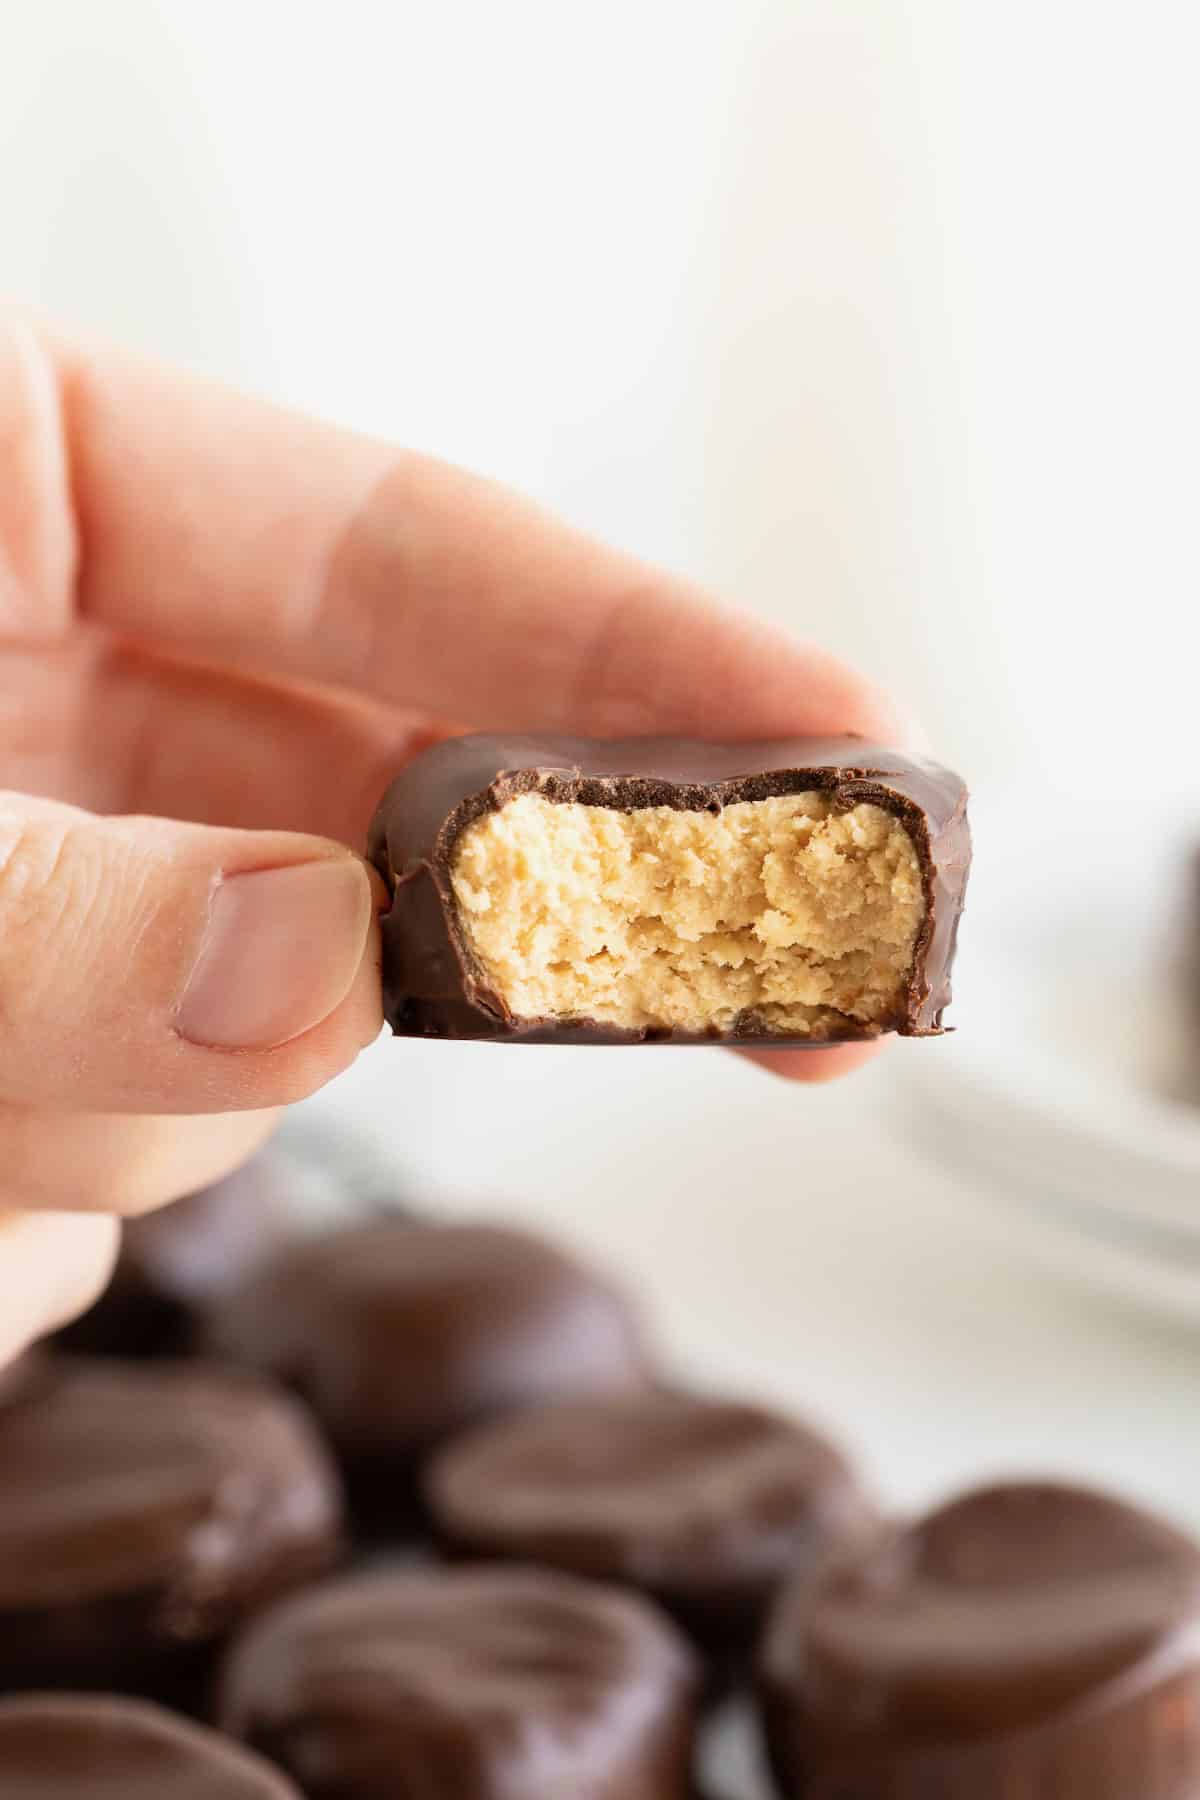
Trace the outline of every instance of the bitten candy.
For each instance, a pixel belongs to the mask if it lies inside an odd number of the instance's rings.
[[[543,1570],[473,1568],[361,1575],[310,1590],[266,1614],[236,1643],[224,1674],[219,1712],[222,1725],[288,1769],[310,1800],[625,1800],[688,1800],[698,1672],[690,1652],[666,1620],[638,1597]]]
[[[791,1800],[1035,1800],[1187,1800],[1200,1791],[1200,1547],[1159,1520],[1098,1492],[1049,1484],[1012,1484],[975,1491],[830,1570],[814,1587],[799,1586],[783,1598],[767,1631],[759,1689],[771,1762],[780,1791]]]
[[[113,1696],[24,1694],[0,1700],[0,1793],[4,1800],[301,1800],[300,1793],[283,1773],[215,1732],[148,1703]]]
[[[378,807],[367,847],[392,896],[382,924],[385,1015],[397,1035],[565,1043],[708,1042],[809,1046],[871,1038],[888,1031],[921,1037],[940,1033],[970,859],[965,787],[958,777],[930,762],[846,738],[720,745],[649,739],[620,742],[476,736],[446,740],[418,757],[397,776]]]
[[[834,1547],[872,1525],[877,1517],[846,1459],[828,1440],[804,1425],[759,1406],[683,1392],[648,1390],[625,1395],[582,1397],[528,1410],[454,1439],[430,1464],[424,1481],[430,1514],[442,1540],[457,1554],[509,1557],[642,1588],[712,1649],[733,1652],[750,1647],[777,1588],[796,1570],[814,1571]]]

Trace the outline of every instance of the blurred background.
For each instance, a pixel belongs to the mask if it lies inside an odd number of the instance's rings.
[[[985,1470],[1046,1468],[1103,1476],[1200,1524],[1200,1448],[1189,1425],[1200,1364],[1200,1115],[1177,1098],[1189,1052],[1170,961],[1186,845],[1200,834],[1196,684],[1200,265],[1195,244],[1197,20],[1167,0],[963,6],[956,0],[571,0],[314,5],[278,0],[1,0],[0,290],[59,316],[298,406],[472,464],[844,654],[901,693],[977,790],[978,857],[951,1041],[896,1045],[869,1074],[830,1091],[785,1089],[720,1053],[608,1053],[381,1043],[310,1109],[453,1208],[516,1212],[592,1249],[645,1284],[679,1359],[715,1379],[787,1399],[840,1422],[898,1500],[915,1501]]]

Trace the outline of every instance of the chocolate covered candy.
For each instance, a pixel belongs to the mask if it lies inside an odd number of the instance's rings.
[[[117,1267],[106,1291],[89,1311],[57,1335],[58,1344],[91,1354],[130,1356],[183,1354],[190,1348],[199,1309],[236,1284],[299,1233],[288,1163],[268,1150],[225,1179],[167,1206],[125,1222]]]
[[[148,1703],[110,1696],[29,1694],[0,1699],[0,1793],[4,1800],[302,1800],[289,1778],[255,1755],[212,1732]]]
[[[430,1514],[442,1540],[458,1554],[514,1558],[640,1587],[711,1647],[733,1652],[750,1645],[776,1588],[798,1569],[812,1571],[835,1545],[874,1522],[874,1513],[845,1458],[826,1439],[798,1423],[754,1405],[676,1392],[649,1390],[620,1396],[583,1397],[541,1407],[467,1433],[432,1459],[424,1483]]]
[[[221,1724],[286,1768],[311,1800],[552,1800],[688,1800],[697,1671],[686,1645],[654,1610],[635,1596],[542,1570],[474,1568],[357,1576],[298,1595],[255,1622],[235,1645],[221,1685]]]
[[[813,1588],[801,1584],[782,1600],[769,1628],[762,1660],[761,1690],[771,1762],[782,1795],[801,1800],[1045,1800],[1187,1800],[1200,1790],[1200,1547],[1154,1518],[1099,1493],[1053,1485],[1005,1485],[971,1493],[826,1574]]]
[[[643,1382],[649,1365],[639,1320],[629,1301],[606,1279],[530,1233],[490,1224],[372,1220],[292,1247],[213,1311],[208,1340],[218,1353],[269,1371],[305,1394],[373,1512],[402,1504],[422,1454],[461,1427],[521,1404],[572,1391],[605,1389]]]
[[[932,763],[845,738],[720,746],[648,739],[620,742],[475,736],[448,740],[415,759],[392,783],[370,827],[369,852],[392,896],[382,923],[385,1015],[397,1035],[576,1043],[733,1041],[807,1046],[870,1038],[889,1031],[920,1037],[939,1034],[971,853],[962,780]]]
[[[149,1364],[40,1357],[36,1382],[0,1411],[0,1688],[76,1686],[142,1690],[160,1695],[187,1690],[208,1646],[261,1604],[329,1564],[340,1540],[338,1483],[325,1453],[296,1403],[242,1372],[213,1370],[190,1364]]]

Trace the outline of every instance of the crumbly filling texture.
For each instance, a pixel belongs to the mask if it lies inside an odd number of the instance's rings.
[[[746,1014],[766,1033],[821,1039],[849,1021],[882,1031],[899,1018],[925,904],[919,862],[910,836],[898,817],[871,803],[836,813],[827,794],[815,791],[731,804],[716,814],[653,806],[628,812],[600,806],[553,802],[536,793],[522,794],[469,824],[458,841],[450,872],[461,929],[487,981],[517,1018],[589,1019],[624,1028],[667,1028],[689,1032],[729,1029]]]

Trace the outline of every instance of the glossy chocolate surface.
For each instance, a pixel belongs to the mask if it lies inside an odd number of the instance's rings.
[[[629,1395],[584,1397],[535,1409],[466,1434],[446,1447],[427,1468],[425,1487],[431,1517],[442,1539],[458,1554],[508,1557],[636,1586],[656,1598],[695,1634],[725,1649],[752,1641],[774,1592],[795,1570],[816,1568],[834,1546],[874,1524],[876,1516],[845,1458],[829,1441],[804,1426],[760,1407],[677,1392],[649,1390]]]
[[[689,1790],[697,1671],[689,1650],[666,1621],[638,1597],[540,1570],[475,1568],[358,1576],[294,1597],[254,1624],[234,1647],[222,1684],[221,1723],[288,1769],[312,1800],[557,1800],[686,1800]]]
[[[950,972],[971,856],[965,787],[957,776],[933,763],[844,737],[720,745],[651,739],[604,742],[571,739],[474,736],[446,740],[414,760],[391,784],[372,822],[367,850],[393,895],[382,923],[385,1017],[397,1035],[566,1043],[719,1042],[715,1035],[624,1029],[583,1019],[515,1019],[478,969],[459,928],[449,872],[457,837],[474,819],[531,790],[551,802],[575,802],[627,811],[654,805],[701,811],[810,789],[828,791],[837,811],[870,801],[903,820],[915,847],[925,889],[926,917],[916,945],[903,1014],[889,1024],[903,1035],[936,1035],[950,997]],[[721,1039],[812,1048],[811,1041],[768,1032],[749,1017]],[[845,1029],[823,1043],[873,1036],[877,1031],[847,1018]]]
[[[435,1223],[396,1219],[356,1225],[293,1247],[214,1311],[209,1340],[218,1352],[267,1371],[304,1393],[344,1457],[405,1471],[432,1445],[478,1419],[557,1393],[627,1385],[645,1380],[647,1357],[637,1313],[615,1287],[544,1240],[518,1230],[484,1223]]]
[[[176,1665],[226,1632],[260,1604],[328,1565],[339,1544],[340,1494],[328,1458],[299,1406],[245,1374],[163,1362],[153,1365],[46,1356],[28,1393],[0,1411],[0,1688],[78,1686],[172,1692]]]
[[[149,1704],[112,1696],[27,1694],[0,1699],[0,1793],[4,1800],[302,1800],[292,1781],[263,1760],[205,1728]]]
[[[1102,1494],[1054,1485],[1008,1485],[972,1493],[825,1575],[814,1589],[798,1588],[782,1600],[768,1631],[760,1672],[767,1736],[780,1791],[806,1800],[928,1800],[929,1795],[981,1800],[1187,1800],[1200,1791],[1200,1548],[1161,1522]]]

